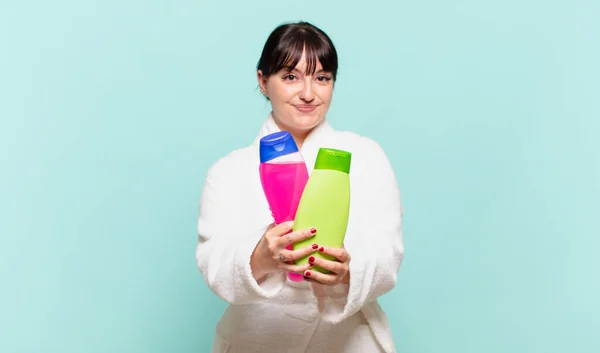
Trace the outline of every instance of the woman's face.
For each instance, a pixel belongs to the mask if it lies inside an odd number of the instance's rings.
[[[301,59],[292,71],[285,69],[266,78],[258,70],[258,79],[260,87],[270,100],[274,118],[282,130],[287,130],[296,134],[305,134],[324,120],[332,99],[334,81],[331,73],[323,71],[321,63],[317,62],[315,73],[311,75],[305,75],[307,63],[304,53]]]

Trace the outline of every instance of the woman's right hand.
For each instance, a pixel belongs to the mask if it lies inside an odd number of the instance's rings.
[[[302,274],[311,267],[311,264],[299,265],[293,264],[293,261],[309,255],[318,250],[318,244],[313,244],[304,248],[293,250],[286,249],[287,246],[302,240],[311,238],[315,235],[317,230],[315,228],[299,230],[292,232],[294,221],[288,221],[277,225],[271,224],[268,228],[256,247],[251,257],[250,264],[254,278],[259,281],[268,274],[279,271],[292,272]]]

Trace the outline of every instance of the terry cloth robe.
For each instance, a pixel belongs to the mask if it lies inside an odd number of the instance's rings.
[[[351,257],[349,265],[350,283],[331,286],[307,282],[290,282],[284,272],[270,275],[259,283],[253,278],[250,265],[250,257],[269,224],[273,222],[267,201],[262,189],[259,173],[259,141],[261,137],[279,130],[270,113],[253,143],[249,146],[235,150],[218,160],[209,168],[200,200],[198,223],[197,265],[209,288],[221,298],[230,304],[217,325],[213,352],[244,353],[260,352],[267,353],[333,352],[337,353],[396,352],[387,317],[376,300],[394,287],[404,252],[401,227],[402,209],[397,181],[387,156],[376,142],[351,132],[334,130],[326,119],[307,136],[300,151],[311,174],[319,148],[324,147],[346,150],[352,153],[350,175],[351,199],[349,219],[344,245]]]

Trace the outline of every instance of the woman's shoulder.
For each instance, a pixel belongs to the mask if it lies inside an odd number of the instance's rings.
[[[379,142],[378,142],[373,138],[351,131],[343,130],[336,130],[336,139],[339,145],[344,147],[340,149],[345,149],[355,154],[373,157],[377,155],[385,158],[386,154]]]
[[[339,149],[345,150],[352,153],[351,162],[351,172],[353,176],[353,180],[358,184],[365,183],[372,185],[377,175],[378,180],[388,186],[392,183],[397,186],[397,182],[395,178],[395,172],[390,159],[380,143],[373,138],[349,131],[336,131]]]

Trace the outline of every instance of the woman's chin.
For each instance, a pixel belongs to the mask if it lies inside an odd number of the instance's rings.
[[[294,127],[299,130],[310,130],[317,126],[323,119],[322,117],[315,115],[301,115],[303,116],[298,116],[294,117]]]
[[[315,112],[314,114],[290,114],[284,119],[275,119],[283,130],[288,130],[300,133],[308,132],[314,128],[321,123],[325,118]]]

